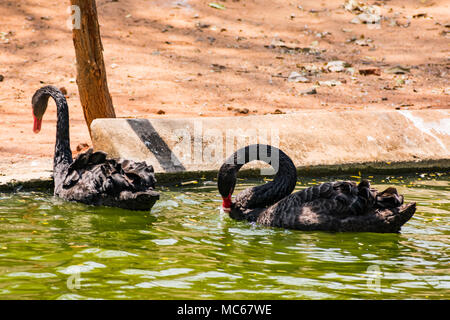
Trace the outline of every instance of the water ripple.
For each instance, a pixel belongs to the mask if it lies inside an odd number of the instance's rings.
[[[430,173],[403,177],[373,176],[374,187],[384,189],[389,179],[404,195],[406,200],[419,202],[416,214],[397,234],[307,232],[261,227],[250,223],[233,220],[218,210],[221,201],[215,182],[201,183],[175,188],[161,187],[161,198],[151,213],[134,212],[118,209],[88,206],[66,202],[49,194],[37,192],[25,192],[0,195],[0,294],[2,299],[246,299],[369,299],[450,299],[450,277],[448,273],[450,242],[450,175]],[[337,178],[308,179],[300,177],[297,189]],[[74,280],[80,277],[82,291],[68,291],[68,281]],[[239,180],[236,192],[262,182]],[[368,285],[375,275],[379,288]],[[350,177],[338,177],[345,180]]]

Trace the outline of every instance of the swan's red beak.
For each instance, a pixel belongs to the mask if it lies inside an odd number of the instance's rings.
[[[231,210],[231,206],[232,202],[231,198],[231,194],[227,197],[223,197],[223,200],[222,207],[225,212],[230,212]]]
[[[42,119],[42,118],[40,119],[33,115],[34,121],[33,129],[34,133],[39,133],[41,129]]]

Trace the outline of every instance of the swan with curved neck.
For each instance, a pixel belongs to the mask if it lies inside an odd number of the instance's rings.
[[[263,208],[275,203],[291,193],[295,187],[297,178],[297,174],[295,166],[290,158],[282,151],[277,148],[265,145],[257,144],[248,146],[237,151],[227,159],[220,169],[218,176],[218,187],[223,199],[223,210],[237,217],[243,210]],[[247,189],[238,194],[233,206],[231,196],[234,191],[238,171],[240,170],[243,165],[254,160],[263,161],[275,168],[278,168],[276,175],[272,181],[265,184]]]
[[[32,106],[34,121],[33,130],[36,134],[41,130],[42,120],[47,107],[49,98],[53,98],[57,107],[57,123],[53,170],[55,196],[71,201],[76,201],[88,204],[111,206],[134,210],[150,210],[153,205],[159,198],[159,194],[154,191],[155,181],[153,167],[143,162],[136,162],[129,160],[106,159],[107,155],[102,151],[95,152],[91,149],[80,155],[73,161],[70,145],[68,104],[63,94],[56,87],[46,86],[36,91],[32,98]]]
[[[267,226],[301,230],[345,231],[360,232],[398,232],[402,226],[414,215],[416,203],[403,204],[403,196],[397,194],[397,190],[391,187],[381,192],[372,188],[367,180],[363,180],[358,184],[351,181],[340,181],[325,183],[290,194],[295,188],[297,177],[296,169],[291,159],[283,152],[275,147],[264,145],[250,145],[239,150],[229,157],[221,167],[218,176],[218,188],[223,200],[222,208],[233,218],[239,220],[245,220]],[[246,189],[238,194],[233,202],[231,196],[235,188],[237,173],[244,164],[255,160],[261,160],[271,165],[276,161],[278,169],[277,173],[272,181],[262,185]],[[269,157],[260,157],[260,151],[264,151]]]

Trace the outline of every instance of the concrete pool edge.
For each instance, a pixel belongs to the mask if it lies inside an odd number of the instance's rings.
[[[429,160],[413,162],[393,162],[389,163],[385,162],[353,163],[328,165],[304,166],[297,167],[298,176],[311,177],[349,175],[359,175],[360,173],[364,175],[372,174],[376,175],[383,174],[391,175],[398,174],[408,174],[432,172],[446,171],[450,171],[450,157],[449,159]],[[210,171],[194,171],[172,172],[163,172],[155,173],[159,186],[179,185],[182,186],[198,183],[198,180],[212,180],[216,178],[218,170],[212,170]],[[24,190],[48,190],[53,188],[53,180],[49,172],[43,172],[41,178],[19,179],[4,177],[3,182],[0,182],[0,192],[12,192]],[[261,178],[260,169],[253,168],[241,170],[238,176],[240,178]]]
[[[242,117],[147,118],[133,118],[95,119],[91,125],[93,149],[105,151],[111,158],[120,158],[146,162],[153,165],[155,172],[197,172],[217,170],[226,158],[241,147],[255,143],[270,144],[283,150],[293,160],[295,167],[338,166],[350,164],[382,163],[395,162],[403,163],[445,159],[450,159],[450,110],[441,109],[437,110],[389,110],[339,111],[308,111],[297,113],[274,115],[253,115]],[[252,163],[251,167],[260,167],[258,163]]]
[[[300,176],[321,176],[369,174],[399,174],[450,170],[450,109],[408,110],[394,111],[390,110],[338,111],[314,111],[277,115],[234,117],[161,118],[137,119],[120,118],[112,119],[95,119],[91,126],[93,148],[108,153],[109,157],[144,161],[154,166],[159,185],[178,184],[184,181],[215,178],[224,159],[240,147],[252,143],[268,143],[279,147],[291,157],[298,170]],[[48,189],[52,187],[52,158],[37,159],[11,162],[10,166],[4,165],[0,177],[0,191],[13,191],[19,189]],[[240,172],[240,177],[260,177],[260,163],[251,163]]]

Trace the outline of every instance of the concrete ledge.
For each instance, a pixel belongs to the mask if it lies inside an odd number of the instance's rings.
[[[51,191],[54,185],[53,183],[53,179],[49,178],[39,178],[41,179],[18,180],[13,179],[8,182],[0,183],[0,192],[13,192],[25,190],[42,191]]]
[[[51,158],[28,160],[22,159],[17,161],[17,159],[1,159],[5,161],[0,166],[0,191],[13,191],[22,188],[27,188],[35,190],[38,189],[47,189],[49,185],[53,185],[52,177],[53,155],[49,155]]]
[[[379,163],[364,163],[341,165],[325,165],[302,167],[297,167],[298,176],[309,177],[333,176],[356,175],[360,173],[364,175],[375,175],[379,174],[390,175],[420,173],[446,171],[450,170],[450,158],[443,160],[435,160],[415,162]],[[179,184],[184,181],[201,179],[212,180],[217,178],[218,169],[211,171],[191,171],[164,173],[156,173],[158,184],[163,185]],[[256,168],[247,168],[239,171],[238,178],[262,178],[260,170]]]
[[[370,111],[342,112],[308,112],[296,114],[239,117],[171,119],[97,119],[92,124],[93,142],[95,149],[106,151],[112,157],[120,157],[146,161],[154,166],[159,185],[179,184],[183,181],[204,179],[213,180],[224,158],[241,146],[256,142],[277,144],[291,156],[301,176],[333,176],[357,174],[400,174],[421,172],[450,171],[450,110],[429,110],[424,111]],[[52,189],[51,169],[52,159],[40,162],[21,163],[7,170],[5,175],[0,177],[0,192],[33,189]],[[238,176],[260,178],[259,164],[245,166]],[[221,150],[216,155],[213,150]]]
[[[380,174],[393,175],[413,173],[438,172],[441,171],[448,172],[450,169],[450,159],[445,159],[441,160],[433,160],[416,162],[376,163],[366,163],[339,165],[322,165],[296,168],[299,176],[310,177],[332,176],[337,177],[343,175],[356,175],[360,173],[364,175],[375,175]],[[156,173],[157,183],[158,186],[182,185],[189,185],[191,181],[208,180],[212,180],[216,179],[218,171],[198,171],[166,172]],[[24,177],[21,179],[13,179],[0,181],[0,192],[8,192],[34,190],[49,191],[53,191],[53,181],[48,173],[48,176],[35,179],[28,179]],[[262,177],[259,169],[254,168],[241,170],[238,176],[241,178],[250,178],[261,179]]]
[[[119,157],[142,161],[153,165],[157,173],[184,172],[200,172],[217,171],[226,157],[239,148],[251,143],[267,143],[278,146],[292,158],[296,166],[305,170],[322,166],[335,167],[358,165],[378,167],[383,163],[387,166],[406,164],[414,170],[428,166],[428,162],[442,160],[446,164],[450,158],[450,110],[426,110],[422,111],[388,111],[306,112],[293,114],[238,117],[170,119],[96,119],[91,126],[94,149],[106,151],[111,157]],[[261,165],[255,164],[248,168],[257,168]]]

